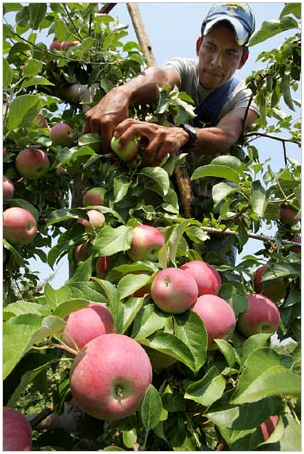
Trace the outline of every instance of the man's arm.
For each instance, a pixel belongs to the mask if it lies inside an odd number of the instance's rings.
[[[102,135],[103,150],[107,150],[109,146],[115,127],[124,120],[128,118],[128,110],[130,105],[145,104],[158,101],[159,95],[158,86],[163,86],[167,84],[179,86],[180,82],[178,74],[171,70],[154,67],[149,67],[142,73],[123,85],[114,88],[105,95],[98,104],[88,111],[85,115],[85,123],[83,133],[98,132]]]

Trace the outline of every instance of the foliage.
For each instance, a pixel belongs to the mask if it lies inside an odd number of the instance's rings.
[[[153,384],[148,390],[139,412],[119,422],[101,422],[84,415],[81,431],[74,433],[34,430],[34,448],[40,450],[130,450],[136,447],[148,450],[276,450],[295,451],[300,449],[300,253],[293,250],[293,238],[300,235],[299,225],[285,226],[279,219],[280,207],[287,206],[299,211],[301,166],[287,156],[288,141],[299,143],[300,122],[284,111],[285,105],[292,110],[297,103],[291,96],[290,88],[296,89],[300,78],[300,35],[298,31],[278,49],[260,54],[260,59],[268,64],[266,69],[253,73],[247,82],[256,94],[261,111],[258,126],[264,135],[289,131],[290,138],[281,140],[286,158],[286,166],[274,173],[269,162],[260,162],[258,149],[252,145],[252,133],[246,134],[229,156],[216,156],[210,164],[197,168],[190,178],[192,182],[212,177],[217,179],[212,191],[213,209],[203,219],[185,218],[175,179],[175,169],[186,161],[186,154],[168,157],[159,167],[142,167],[140,155],[135,164],[124,164],[115,156],[98,154],[100,135],[81,133],[84,121],[83,112],[114,86],[139,73],[146,64],[137,42],[123,42],[128,30],[109,15],[99,13],[100,4],[52,3],[4,3],[3,45],[4,157],[4,172],[15,184],[15,194],[3,206],[21,206],[32,212],[38,222],[38,233],[33,243],[19,248],[4,241],[4,348],[3,352],[4,403],[35,414],[45,406],[54,408],[60,415],[71,398],[68,376],[74,353],[62,342],[62,331],[68,314],[95,301],[107,305],[114,316],[116,332],[128,334],[146,348],[161,352],[178,360],[172,367],[154,371]],[[230,340],[217,340],[218,350],[207,352],[207,338],[203,322],[191,310],[179,315],[164,314],[155,307],[150,296],[134,297],[135,292],[150,283],[158,270],[198,258],[213,264],[221,274],[223,282],[219,295],[230,303],[237,316],[247,308],[245,294],[253,292],[252,273],[261,263],[270,264],[264,281],[284,280],[287,290],[284,299],[277,302],[282,318],[277,335],[280,340],[291,339],[295,347],[287,352],[274,348],[269,335],[258,334],[246,339],[236,331]],[[130,115],[166,124],[190,120],[193,116],[192,100],[175,88],[169,94],[166,86],[160,93],[159,104],[130,109]],[[131,246],[131,228],[141,223],[151,224],[164,233],[166,240],[157,262],[131,262],[127,253]],[[46,176],[36,181],[22,178],[15,167],[15,158],[20,149],[28,146],[40,147],[47,152],[51,165]],[[49,284],[37,288],[38,278],[29,268],[29,259],[35,256],[53,268],[63,256],[68,256],[72,272],[64,286],[56,290]],[[105,214],[106,222],[102,229],[89,232],[78,221],[86,218],[89,207],[82,204],[83,191],[92,186],[105,187],[106,193],[104,206],[93,207]],[[289,28],[299,29],[300,4],[286,4],[278,21],[265,22],[252,38],[251,46]],[[273,239],[261,234],[262,245],[255,255],[245,257],[237,266],[229,261],[229,252],[235,246],[240,253],[251,237],[258,234],[265,225],[277,229]],[[54,146],[49,137],[49,128],[61,121],[73,127],[76,139],[72,147]],[[38,38],[43,31],[61,41],[80,41],[79,45],[58,51],[51,49]],[[273,414],[280,414],[280,422],[271,438],[264,443],[259,425]],[[77,262],[74,255],[75,245],[87,242],[90,253],[86,260]],[[95,268],[98,257],[110,257],[106,276],[98,279]],[[220,240],[220,251],[214,251],[209,242],[211,232]],[[14,27],[6,23],[6,14],[16,12]],[[42,112],[49,126],[42,128],[38,116]]]

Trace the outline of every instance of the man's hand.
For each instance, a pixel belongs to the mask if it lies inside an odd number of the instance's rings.
[[[114,136],[119,138],[119,145],[121,149],[125,148],[129,141],[136,136],[139,136],[144,147],[143,165],[156,166],[160,164],[168,153],[172,155],[179,151],[182,146],[187,142],[189,138],[187,132],[178,127],[165,127],[157,124],[131,119],[127,119],[117,125],[114,131]]]
[[[90,133],[100,133],[102,139],[101,150],[103,153],[109,151],[110,147],[110,143],[115,127],[128,117],[128,113],[129,101],[127,96],[118,87],[113,89],[104,96],[98,104],[85,113],[85,124],[82,132],[83,134]]]

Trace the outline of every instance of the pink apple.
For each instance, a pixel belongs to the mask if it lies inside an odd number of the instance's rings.
[[[99,336],[88,343],[75,358],[70,373],[70,386],[72,394],[76,402],[84,412],[96,418],[106,420],[119,420],[131,415],[138,409],[152,380],[152,367],[148,356],[142,346],[133,339],[125,335],[113,333]]]
[[[104,204],[104,199],[106,191],[106,189],[102,187],[95,187],[88,189],[83,196],[83,205],[85,206],[92,205],[103,206]]]
[[[262,265],[254,271],[253,276],[253,286],[256,293],[260,293],[268,297],[274,301],[279,301],[285,297],[286,291],[286,285],[282,279],[276,279],[275,282],[269,284],[266,280],[264,285],[262,279],[264,274],[267,270],[269,268],[268,265]]]
[[[278,329],[280,322],[280,313],[275,303],[264,295],[256,294],[248,294],[247,299],[249,304],[247,310],[239,315],[237,325],[238,330],[245,336],[248,337],[254,334],[263,333],[274,333]]]
[[[61,50],[61,46],[62,44],[59,40],[55,40],[51,43],[50,48],[51,51],[56,50]]]
[[[278,415],[274,415],[267,418],[267,420],[263,422],[260,426],[262,433],[264,441],[267,441],[274,431],[279,421],[279,417]]]
[[[114,322],[112,314],[107,307],[101,304],[91,302],[88,307],[73,312],[68,316],[63,334],[63,341],[72,348],[77,347],[79,350],[85,346],[91,340],[103,334],[114,332]]]
[[[191,274],[194,278],[197,284],[198,288],[198,292],[199,296],[203,294],[212,294],[216,295],[220,288],[222,283],[220,274],[217,271],[213,266],[203,261],[199,260],[193,260],[182,265],[181,269],[185,270]]]
[[[86,214],[87,214],[89,218],[88,220],[84,219],[79,219],[78,222],[85,226],[87,232],[93,232],[94,230],[98,230],[104,225],[105,219],[104,215],[99,211],[94,209],[90,210],[88,210]]]
[[[32,435],[32,431],[31,426],[29,422],[23,414],[16,410],[10,407],[4,406],[3,409],[3,451],[31,451]]]
[[[108,266],[111,259],[111,257],[105,257],[101,256],[97,259],[95,268],[96,274],[96,276],[101,279],[104,279],[107,273]]]
[[[125,162],[130,162],[134,160],[137,155],[139,148],[139,140],[141,140],[137,137],[134,137],[134,138],[130,140],[125,148],[121,149],[119,143],[119,138],[113,137],[111,141],[111,148],[113,151],[120,159],[121,160]]]
[[[64,123],[59,123],[55,125],[50,129],[50,140],[52,141],[53,145],[59,146],[68,147],[72,146],[74,142],[74,132],[73,130],[68,124]]]
[[[61,49],[64,50],[69,49],[67,48],[73,47],[80,44],[80,41],[71,41],[69,42],[63,41],[61,45]]]
[[[287,207],[282,207],[280,210],[280,220],[283,224],[287,225],[292,226],[297,224],[299,220],[298,218],[298,214],[299,214],[297,210]]]
[[[218,348],[216,342],[215,344],[214,339],[229,339],[236,327],[236,319],[234,311],[227,301],[213,294],[206,294],[200,296],[192,308],[193,312],[197,313],[204,323],[208,336],[208,350],[214,350]]]
[[[157,273],[151,285],[151,295],[155,305],[165,312],[174,314],[178,314],[183,312],[190,308],[196,301],[198,296],[198,288],[195,279],[190,274],[179,268],[169,267]]]
[[[296,253],[301,253],[301,236],[297,236],[292,239],[293,242],[299,243],[300,246],[293,246],[289,249],[292,251]]]
[[[16,158],[15,164],[17,169],[21,176],[28,179],[32,180],[36,180],[40,178],[45,175],[48,171],[50,164],[47,154],[43,151],[39,149],[33,148],[26,148],[19,152]]]
[[[87,259],[89,257],[88,244],[84,242],[77,244],[76,247],[74,249],[74,256],[77,261],[83,261]]]
[[[3,175],[3,200],[11,199],[13,197],[14,193],[15,187],[12,181],[7,176]]]
[[[158,261],[158,253],[160,249],[165,243],[165,237],[159,230],[152,226],[143,224],[137,226],[133,228],[132,233],[133,234],[131,247],[128,253],[130,257],[133,261],[147,260],[154,261]]]
[[[34,238],[36,234],[37,230],[37,226],[36,221],[33,215],[27,210],[23,208],[19,207],[10,207],[5,210],[3,214],[3,237],[8,241],[14,244],[22,246],[31,242]]]

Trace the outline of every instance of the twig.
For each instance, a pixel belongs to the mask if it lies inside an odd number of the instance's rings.
[[[290,139],[273,135],[256,131],[250,131],[245,134],[244,137],[257,136],[265,137],[271,139],[283,142],[284,143],[288,142],[298,144],[296,145],[301,146],[301,142],[295,139]]]

